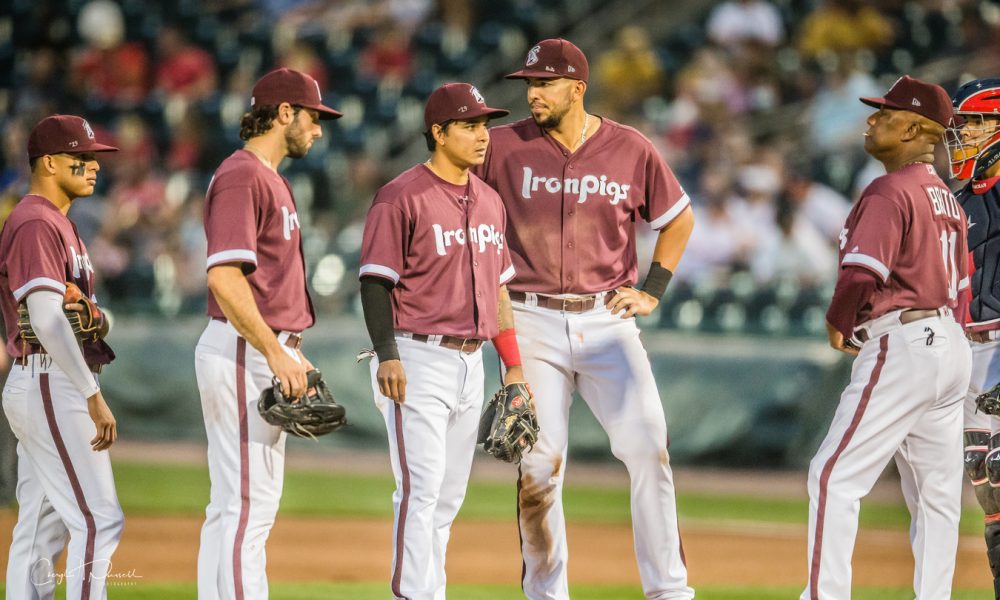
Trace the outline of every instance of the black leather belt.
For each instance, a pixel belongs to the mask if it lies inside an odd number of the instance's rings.
[[[290,333],[283,344],[287,347],[297,350],[301,347],[303,339],[301,335]],[[223,323],[227,323],[228,319],[224,317],[214,317],[213,315],[212,320],[218,321]],[[272,331],[276,336],[283,332],[280,330],[276,330],[272,329]]]
[[[597,304],[598,295],[592,295],[569,298],[560,298],[538,294],[536,294],[537,302],[537,306],[549,309],[575,313],[580,313],[592,310]],[[509,293],[511,300],[519,302],[526,302],[528,296],[525,292],[511,291]]]
[[[447,335],[439,336],[434,336],[422,334],[413,334],[409,337],[415,341],[426,343],[435,343],[442,347],[467,353],[476,352],[482,345],[484,340],[471,338],[461,338]],[[435,338],[439,338],[440,341],[435,342]]]
[[[940,316],[944,316],[944,311],[940,309],[912,309],[910,310],[905,310],[900,314],[899,319],[900,324],[905,325],[923,319]],[[860,329],[855,332],[855,337],[862,342],[867,342],[869,339],[868,329]]]

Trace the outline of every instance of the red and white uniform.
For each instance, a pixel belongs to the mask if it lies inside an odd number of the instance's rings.
[[[207,308],[211,318],[196,347],[195,364],[207,436],[211,494],[202,531],[198,563],[199,600],[267,598],[265,543],[277,512],[283,484],[285,434],[281,428],[267,424],[255,409],[260,392],[271,385],[273,375],[264,356],[252,346],[228,323],[211,292]],[[297,209],[287,179],[260,162],[252,153],[239,149],[222,163],[212,179],[206,200],[204,220],[208,246],[208,268],[224,264],[240,265],[248,280],[257,308],[291,357],[300,360],[290,341],[315,322],[307,289]]]
[[[633,528],[639,571],[647,598],[693,598],[681,550],[672,477],[667,451],[667,430],[659,393],[634,320],[612,315],[603,303],[607,294],[618,287],[637,283],[635,220],[642,219],[658,230],[667,226],[690,205],[690,200],[651,143],[636,130],[605,119],[595,134],[572,154],[529,119],[491,129],[492,140],[484,165],[475,171],[502,196],[510,223],[507,233],[516,274],[510,285],[524,373],[535,395],[540,429],[539,441],[521,463],[519,486],[519,519],[525,568],[522,586],[530,599],[568,599],[566,530],[561,498],[568,438],[568,416],[573,390],[579,392],[609,436],[613,454],[625,463],[631,476]],[[576,313],[545,307],[547,296],[571,298],[596,294],[592,309]]]
[[[122,531],[124,518],[116,494],[109,453],[92,451],[90,441],[97,431],[88,411],[87,398],[100,390],[96,375],[84,369],[84,378],[72,377],[73,364],[62,364],[38,347],[27,346],[19,336],[17,306],[38,291],[65,294],[66,282],[73,282],[96,303],[93,293],[94,271],[86,249],[72,222],[44,197],[28,195],[15,207],[0,234],[0,299],[6,331],[6,347],[14,362],[3,393],[3,409],[18,440],[18,515],[9,556],[6,585],[8,598],[53,598],[57,576],[55,563],[68,539],[66,572],[67,599],[98,599],[106,597],[105,580]],[[114,359],[114,354],[104,341],[84,343],[81,360],[95,372]],[[75,345],[70,352],[81,352]]]
[[[464,499],[472,461],[484,391],[483,365],[479,342],[498,335],[498,289],[514,275],[505,237],[506,217],[498,194],[471,174],[468,185],[458,186],[442,180],[423,164],[404,172],[377,192],[366,221],[362,248],[360,276],[378,276],[393,282],[392,300],[397,347],[406,378],[406,403],[398,404],[380,394],[376,374],[378,360],[372,361],[371,368],[375,402],[385,419],[393,471],[395,476],[393,559],[391,589],[395,599],[432,600],[445,598],[445,555],[451,525]],[[465,350],[446,347],[449,338],[467,339]]]
[[[802,599],[850,598],[852,555],[857,531],[859,505],[891,458],[895,458],[914,525],[911,537],[915,559],[914,589],[917,598],[949,598],[958,540],[962,470],[962,402],[970,379],[971,354],[962,329],[950,312],[957,307],[958,292],[968,285],[966,218],[957,201],[929,164],[917,163],[879,178],[870,184],[850,214],[841,235],[840,265],[868,269],[882,282],[857,317],[857,337],[864,341],[853,367],[851,381],[841,397],[829,431],[810,464],[809,581]],[[914,320],[906,311],[938,309],[938,314]]]

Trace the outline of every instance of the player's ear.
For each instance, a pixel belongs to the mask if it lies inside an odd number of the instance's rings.
[[[440,146],[444,145],[446,133],[445,129],[439,124],[433,124],[431,128],[431,133],[437,145]]]
[[[587,88],[587,82],[580,80],[576,80],[574,88],[574,99],[582,99],[586,92]]]
[[[44,172],[50,175],[54,175],[57,170],[55,162],[55,156],[46,154],[38,158],[38,167]]]
[[[277,114],[278,113],[276,118],[279,123],[283,125],[289,125],[295,118],[295,109],[290,103],[284,102],[278,106]]]

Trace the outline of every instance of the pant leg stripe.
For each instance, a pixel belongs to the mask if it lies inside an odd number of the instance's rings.
[[[398,453],[401,475],[403,492],[399,510],[396,535],[395,562],[395,567],[391,584],[394,597],[405,599],[400,588],[402,576],[404,553],[405,527],[411,491],[410,476],[407,463],[402,420],[402,407],[397,403],[393,402],[394,410],[395,435]]]
[[[39,380],[41,393],[46,420],[62,463],[66,472],[79,508],[84,517],[87,531],[83,569],[81,600],[89,600],[96,540],[96,523],[84,496],[81,484],[74,468],[57,424],[52,400],[48,373],[42,373]]]
[[[826,462],[821,473],[813,553],[810,569],[809,586],[812,600],[819,600],[818,584],[820,572],[825,513],[829,479],[835,464],[850,442],[859,424],[868,405],[873,390],[879,379],[886,358],[888,346],[888,336],[882,336],[875,365],[866,386],[863,390],[859,403],[851,422],[832,456]]]
[[[238,337],[236,351],[236,386],[239,424],[240,452],[240,481],[241,503],[239,521],[234,540],[233,555],[233,564],[234,590],[236,600],[243,600],[244,594],[242,572],[242,549],[248,522],[250,503],[249,490],[250,484],[248,443],[249,435],[249,427],[246,402],[245,364],[246,360],[246,340],[242,337]]]
[[[524,558],[524,538],[521,526],[521,509],[522,475],[522,468],[519,463],[518,468],[516,507],[516,516],[518,528],[519,540],[519,545],[522,555],[522,563],[521,582],[522,592],[524,592],[524,587],[526,576],[526,562]]]

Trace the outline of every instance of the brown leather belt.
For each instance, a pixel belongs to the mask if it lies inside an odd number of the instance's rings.
[[[49,356],[41,346],[28,346],[22,356],[14,358],[14,364],[22,367],[26,367],[30,366],[29,356]],[[88,363],[87,365],[92,373],[99,374],[105,365],[99,364],[92,364]]]
[[[553,310],[557,310],[574,313],[580,313],[590,311],[595,307],[599,295],[582,296],[574,298],[560,298],[538,294],[536,294],[537,306]],[[528,296],[525,292],[511,291],[509,293],[511,300],[519,302],[526,302]]]
[[[413,334],[409,337],[415,341],[434,344],[435,343],[442,347],[466,353],[476,352],[482,345],[484,340],[469,338],[461,338],[447,335],[439,336],[433,336],[422,334]],[[438,337],[441,341],[434,342]]]
[[[905,325],[923,319],[944,315],[944,311],[940,309],[914,309],[910,310],[905,310],[900,313],[899,320],[900,324]],[[868,329],[860,329],[855,333],[855,337],[862,342],[867,342],[869,338]]]
[[[966,331],[966,337],[971,341],[978,343],[988,343],[1000,339],[1000,330],[994,329],[995,330],[973,331]]]
[[[296,350],[300,349],[303,339],[301,335],[289,333],[284,343],[285,346]],[[218,321],[223,323],[227,323],[228,319],[224,317],[214,317],[213,315],[212,320]],[[272,331],[276,336],[283,332],[280,330],[276,330],[272,329]]]

